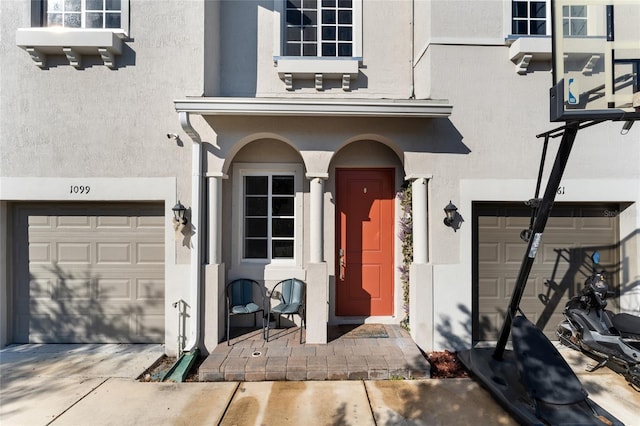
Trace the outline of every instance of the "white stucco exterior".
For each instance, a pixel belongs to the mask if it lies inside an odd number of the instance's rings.
[[[12,207],[20,202],[163,201],[165,209],[165,342],[167,353],[176,354],[179,329],[174,303],[182,299],[191,306],[201,297],[199,309],[192,306],[186,334],[208,352],[224,339],[224,285],[233,278],[254,278],[270,288],[281,279],[296,277],[307,281],[307,342],[327,343],[327,325],[352,322],[400,323],[404,316],[399,266],[402,262],[399,201],[395,201],[393,316],[341,317],[335,314],[336,278],[336,168],[392,168],[396,192],[408,181],[414,192],[414,260],[410,272],[410,325],[413,338],[423,350],[458,349],[472,345],[474,202],[520,202],[533,198],[543,141],[535,136],[561,125],[549,122],[549,89],[552,83],[550,56],[537,55],[524,74],[516,72],[509,53],[510,1],[355,0],[358,67],[357,74],[344,63],[321,71],[320,86],[312,63],[279,65],[281,0],[147,0],[127,0],[128,31],[112,68],[96,55],[84,54],[80,67],[71,66],[66,56],[49,54],[43,67],[15,41],[18,29],[34,27],[30,0],[0,2],[1,59],[0,92],[0,346],[12,343],[11,299],[13,294]],[[564,190],[557,202],[609,202],[619,204],[621,309],[640,316],[640,209],[640,124],[621,136],[621,122],[607,122],[579,131],[562,183]],[[295,170],[297,222],[295,261],[282,265],[241,261],[242,169],[277,169]],[[196,227],[192,241],[173,230],[171,207],[179,200],[189,208]],[[456,232],[443,224],[443,209],[451,199],[463,220]],[[69,185],[91,185],[90,195],[70,194]],[[558,140],[550,140],[546,169],[550,170]],[[201,259],[194,258],[194,241],[200,244]]]

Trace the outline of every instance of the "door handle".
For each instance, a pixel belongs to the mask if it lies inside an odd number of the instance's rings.
[[[341,247],[341,249],[339,249],[339,279],[344,282],[345,276],[346,264],[345,260],[344,251]]]

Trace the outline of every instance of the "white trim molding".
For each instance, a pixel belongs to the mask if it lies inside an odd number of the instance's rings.
[[[354,117],[397,117],[446,118],[450,116],[453,108],[448,100],[414,99],[397,100],[381,99],[304,99],[282,98],[252,98],[230,97],[195,97],[173,101],[176,111],[205,115],[256,116],[331,116]]]

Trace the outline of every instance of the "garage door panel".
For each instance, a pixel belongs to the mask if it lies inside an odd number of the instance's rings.
[[[138,315],[134,318],[135,326],[135,333],[141,341],[151,342],[161,340],[164,338],[164,315]]]
[[[110,243],[96,243],[96,250],[97,255],[96,264],[104,264],[108,263],[113,264],[131,264],[132,262],[131,244],[120,242],[114,243],[108,242]]]
[[[59,264],[72,263],[78,264],[78,263],[87,265],[91,264],[92,257],[91,252],[91,244],[88,242],[79,242],[75,243],[69,242],[64,243],[59,243],[55,245],[56,260]]]
[[[514,291],[517,279],[517,274],[512,276],[506,277],[504,281],[505,283],[503,294],[505,298],[510,300]],[[523,300],[526,299],[537,298],[536,293],[535,278],[529,278],[529,279],[523,293]]]
[[[494,242],[490,244],[480,244],[479,246],[478,255],[480,260],[485,263],[496,263],[496,264],[500,262],[500,246]]]
[[[51,279],[34,279],[30,281],[28,290],[29,294],[32,299],[51,299],[53,295],[54,290],[54,286]],[[19,297],[22,295],[20,293]],[[21,291],[24,292],[24,289]]]
[[[480,314],[479,323],[479,340],[491,340],[493,335],[497,335],[500,331],[500,326],[504,318],[505,312],[493,311],[485,311]]]
[[[137,300],[164,300],[164,280],[140,279],[136,281],[137,286],[136,288]]]
[[[63,280],[57,280],[53,299],[62,301],[67,300],[79,301],[80,300],[89,300],[92,298],[91,279],[65,279]]]
[[[30,243],[29,246],[29,257],[32,263],[44,263],[48,264],[52,261],[51,252],[51,243]]]
[[[590,255],[597,249],[601,255],[601,263],[610,273],[611,283],[615,286],[615,277],[611,273],[615,271],[618,260],[618,224],[616,215],[604,215],[603,211],[615,211],[618,207],[611,205],[583,206],[556,204],[548,221],[521,303],[521,309],[540,326],[550,338],[555,338],[555,328],[562,317],[562,310],[567,300],[580,290],[586,277],[591,271]],[[475,296],[478,308],[473,319],[473,332],[475,340],[497,340],[497,332],[490,331],[500,329],[505,316],[495,313],[505,311],[508,306],[513,289],[527,246],[519,237],[521,231],[530,227],[530,209],[507,204],[485,205],[475,204],[474,209],[477,237],[475,260],[477,268]],[[485,247],[498,246],[503,255],[498,262],[486,260]],[[497,298],[493,287],[496,279],[504,279],[502,294]],[[498,220],[494,217],[488,219],[483,215],[498,215]],[[501,227],[483,225],[501,223]],[[495,319],[499,323],[489,325]]]
[[[558,230],[577,229],[577,219],[570,217],[554,217],[553,220],[549,220],[545,228],[545,232],[556,229]]]
[[[91,228],[91,218],[83,215],[81,216],[64,216],[56,217],[54,221],[53,221],[58,228],[64,228],[65,230],[77,228],[84,230]]]
[[[501,227],[500,220],[500,218],[496,216],[485,216],[478,219],[479,221],[480,226],[484,229],[497,229]]]
[[[529,222],[529,218],[517,217],[505,217],[507,218],[502,218],[501,222],[504,223],[503,227],[500,229],[516,229],[520,230],[524,227],[528,227]]]
[[[154,216],[140,216],[135,218],[136,222],[136,226],[139,230],[152,229],[150,230],[157,229],[164,229],[165,224],[164,223],[164,217]]]
[[[164,262],[164,244],[158,243],[140,243],[136,245],[137,255],[137,262],[141,264],[160,264]]]
[[[39,228],[43,228],[47,229],[51,228],[54,218],[47,216],[30,216],[28,219],[29,228],[35,230]]]
[[[101,300],[129,300],[132,296],[132,285],[130,279],[122,278],[124,279],[97,279],[96,299]]]
[[[521,243],[504,243],[504,252],[505,250],[504,262],[507,264],[513,264],[519,266],[523,258],[525,250],[526,250]]]
[[[603,231],[606,232],[613,232],[612,225],[613,221],[605,221],[601,220],[597,217],[595,218],[582,218],[579,224],[580,228],[584,230],[589,230],[599,232]]]
[[[500,286],[500,278],[496,277],[492,279],[490,278],[485,278],[481,280],[479,288],[479,294],[482,298],[487,299],[492,299],[497,300],[501,297]]]
[[[105,229],[110,229],[108,230],[117,229],[130,229],[135,218],[120,216],[96,216],[96,229],[100,230]]]
[[[17,277],[14,285],[15,303],[14,329],[16,342],[100,343],[133,342],[162,342],[164,338],[164,215],[162,205],[140,204],[129,203],[102,205],[96,203],[52,204],[17,205],[14,209],[16,228],[14,232]]]

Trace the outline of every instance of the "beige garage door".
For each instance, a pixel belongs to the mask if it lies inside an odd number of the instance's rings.
[[[18,205],[13,209],[14,251],[14,341],[23,343],[46,342],[67,343],[164,342],[164,222],[162,205],[145,203],[135,204],[112,203],[108,205],[88,203],[66,204],[46,204]]]
[[[555,328],[562,319],[562,311],[567,300],[582,288],[585,279],[591,272],[590,255],[597,249],[601,255],[601,265],[609,271],[613,284],[617,286],[616,273],[619,269],[618,256],[618,205],[583,205],[555,204],[548,222],[520,306],[525,315],[555,341]],[[527,206],[510,204],[474,204],[475,262],[473,336],[475,341],[497,341],[527,245],[520,237],[520,232],[529,227],[529,216],[531,211]],[[616,310],[616,301],[611,301],[610,307]]]

